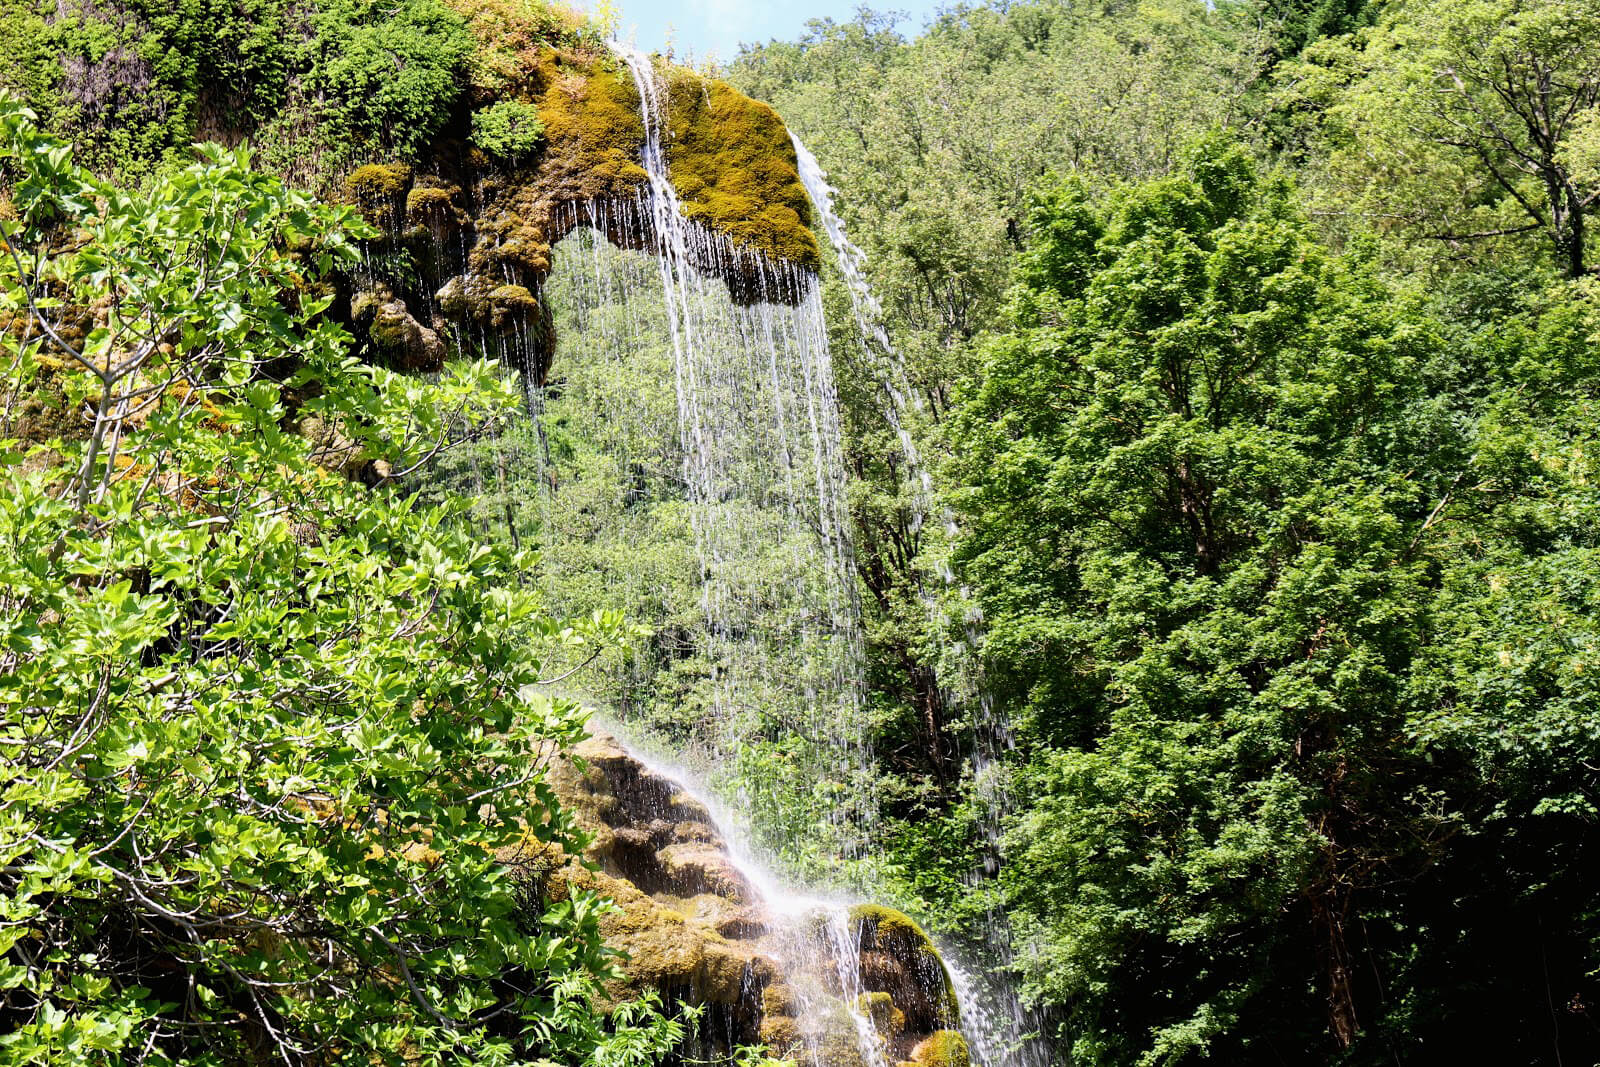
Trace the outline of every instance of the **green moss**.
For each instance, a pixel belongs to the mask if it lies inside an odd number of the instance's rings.
[[[850,912],[851,921],[870,926],[879,937],[901,936],[913,938],[926,947],[927,951],[937,954],[930,938],[914,920],[903,912],[887,906],[871,904],[860,904],[853,907]]]
[[[445,225],[453,229],[461,227],[470,222],[470,218],[458,203],[460,191],[458,187],[431,181],[426,184],[424,179],[419,179],[417,184],[406,195],[406,216],[410,225]]]
[[[762,1019],[758,1032],[758,1039],[778,1058],[790,1058],[803,1050],[804,1038],[798,1023],[794,1018],[783,1016],[767,1016]]]
[[[552,50],[540,62],[545,87],[536,100],[547,143],[545,166],[553,169],[567,200],[587,200],[630,195],[649,180],[639,161],[645,135],[636,90],[598,62],[582,63],[569,56],[559,56]]]
[[[567,204],[595,201],[630,201],[648,178],[638,161],[644,133],[636,94],[598,61],[545,47],[524,80],[535,98],[545,134],[544,147],[530,166],[501,173],[484,185],[486,206],[475,222],[480,239],[470,254],[469,269],[474,274],[511,279],[534,290],[550,269],[551,244],[561,236],[558,208]]]
[[[861,1048],[862,1036],[855,1017],[843,1001],[830,1001],[820,1018],[820,1032],[815,1041],[816,1061],[831,1067],[869,1067],[870,1062],[883,1062],[887,1057],[887,1044],[880,1035],[877,1041],[878,1055],[868,1058]]]
[[[405,216],[408,193],[413,183],[413,173],[410,167],[402,163],[368,164],[357,169],[345,179],[345,188],[349,201],[357,206],[368,221],[379,228],[391,231],[397,228]]]
[[[671,174],[686,214],[774,260],[794,262],[815,270],[821,259],[811,227],[811,203],[799,176],[796,156],[785,124],[770,107],[745,96],[722,81],[704,79],[687,71],[674,71],[669,91],[670,141],[668,151]]]
[[[969,1046],[963,1036],[956,1030],[940,1030],[919,1044],[912,1052],[912,1061],[922,1067],[970,1067],[971,1061]]]
[[[503,285],[493,290],[489,295],[491,311],[491,322],[498,328],[504,329],[520,323],[537,322],[542,311],[540,303],[526,287],[515,285]]]

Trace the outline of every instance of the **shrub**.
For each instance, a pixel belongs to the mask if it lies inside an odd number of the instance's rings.
[[[518,101],[503,101],[475,111],[472,117],[472,143],[491,155],[513,162],[532,153],[544,137],[544,128],[535,106]]]

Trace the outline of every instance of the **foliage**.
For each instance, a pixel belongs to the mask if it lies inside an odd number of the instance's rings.
[[[900,437],[903,430],[930,467],[942,449],[936,425],[947,416],[954,386],[971,372],[974,341],[998,322],[1026,207],[1026,191],[1047,168],[1109,177],[1162,174],[1184,137],[1230,115],[1263,55],[1265,38],[1241,10],[1181,4],[1086,6],[1047,2],[960,5],[909,41],[891,16],[864,11],[850,22],[815,21],[801,40],[748,49],[723,74],[737,88],[771,102],[825,165],[852,235],[865,251],[896,354],[858,336],[851,304],[829,262],[826,298],[845,419],[857,559],[863,578],[874,711],[889,723],[875,745],[894,780],[884,785],[895,834],[910,843],[932,837],[940,843],[906,871],[930,884],[906,887],[914,898],[936,884],[955,889],[980,862],[979,828],[966,797],[974,787],[960,754],[971,749],[981,716],[975,676],[940,619],[964,619],[972,612],[942,576],[948,548]],[[885,361],[906,366],[900,401],[890,401],[883,388]],[[979,897],[962,889],[939,901],[949,916],[964,915]],[[884,414],[890,403],[898,403],[898,430]],[[970,931],[978,926],[951,918],[951,929]]]
[[[302,5],[283,0],[119,0],[114,4],[17,1],[0,10],[0,35],[16,59],[0,76],[0,85],[23,95],[51,128],[70,134],[86,164],[98,172],[139,177],[163,165],[181,162],[190,142],[201,136],[254,137],[274,168],[327,191],[350,166],[375,156],[411,161],[458,119],[469,86],[488,94],[482,106],[494,109],[496,96],[508,87],[505,50],[515,44],[517,61],[528,67],[528,56],[557,43],[594,44],[595,32],[583,18],[559,6],[527,0],[320,0]],[[527,126],[523,115],[512,126]]]
[[[1593,5],[1544,0],[1432,0],[1428,3],[1394,7],[1373,29],[1351,37],[1324,41],[1306,52],[1303,63],[1284,69],[1279,108],[1302,111],[1312,144],[1324,155],[1335,206],[1450,249],[1532,233],[1571,278],[1587,271],[1587,216],[1600,196],[1600,185],[1582,163],[1584,131],[1600,98],[1600,13]]]
[[[509,401],[486,365],[454,367],[436,384],[407,381],[351,361],[347,335],[323,319],[317,280],[354,257],[360,222],[249,170],[247,156],[206,146],[199,162],[136,193],[100,183],[9,102],[0,118],[0,158],[14,181],[0,286],[8,327],[1,337],[12,399],[51,360],[69,367],[67,398],[93,415],[72,434],[30,447],[8,439],[0,505],[0,1019],[6,1063],[322,1061],[328,1054],[383,1063],[649,1062],[682,1034],[646,1004],[616,1015],[609,1034],[591,1001],[612,964],[597,932],[603,903],[580,896],[551,906],[530,895],[513,873],[524,848],[574,847],[571,824],[540,779],[540,751],[575,738],[583,720],[573,704],[539,695],[539,647],[614,637],[617,619],[574,628],[550,620],[505,578],[519,561],[452,533],[441,511],[421,508],[386,484],[368,490],[319,465],[362,459],[396,473],[433,451],[451,418],[481,419]],[[344,451],[319,456],[294,424],[314,418],[338,425]]]
[[[464,20],[438,0],[404,0],[396,5],[373,0],[324,0],[312,22],[315,37],[307,46],[306,92],[319,102],[318,124],[388,147],[407,159],[433,140],[448,119],[463,87],[475,44]]]
[[[1484,848],[1526,858],[1531,844],[1583,852],[1593,847],[1592,790],[1595,731],[1567,713],[1569,692],[1528,639],[1523,613],[1556,620],[1581,659],[1590,627],[1572,612],[1593,593],[1591,476],[1577,421],[1591,404],[1592,371],[1569,304],[1537,327],[1551,342],[1507,359],[1515,340],[1475,336],[1476,360],[1426,306],[1375,275],[1369,253],[1333,257],[1316,242],[1286,183],[1259,177],[1240,148],[1208,139],[1180,177],[1128,187],[1100,209],[1069,184],[1036,202],[1009,331],[985,345],[983,373],[951,421],[959,502],[968,530],[957,560],[981,589],[990,682],[1023,733],[1022,806],[1009,825],[1003,881],[1020,932],[1027,989],[1064,1013],[1061,1036],[1080,1063],[1271,1062],[1283,1047],[1375,1065],[1415,1051],[1526,1063],[1540,1044],[1578,1055],[1587,1040],[1573,1029],[1551,1031],[1544,996],[1584,1004],[1597,993],[1582,960],[1597,900],[1573,884],[1529,889],[1530,873],[1465,875]],[[1526,991],[1525,951],[1486,934],[1495,926],[1589,931],[1573,945],[1538,934],[1549,994]],[[1454,1010],[1425,1008],[1470,943],[1483,989],[1452,991]],[[1485,576],[1507,566],[1527,575],[1528,605],[1490,617],[1505,587]],[[1506,739],[1521,705],[1539,721],[1540,741]],[[1535,383],[1545,414],[1508,400],[1511,381]],[[1469,1001],[1486,1028],[1464,1039],[1450,1020]],[[1525,655],[1542,679],[1532,689],[1511,680]],[[1503,822],[1493,811],[1547,812],[1551,820]],[[1550,587],[1547,566],[1572,580],[1565,593]]]
[[[537,147],[544,135],[544,128],[537,109],[531,105],[513,101],[504,101],[474,111],[472,118],[472,141],[476,146],[493,155],[513,161],[528,155]]]

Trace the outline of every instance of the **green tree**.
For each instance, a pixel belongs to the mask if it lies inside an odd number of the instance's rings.
[[[578,736],[583,720],[574,704],[538,695],[539,649],[563,641],[607,641],[620,624],[610,617],[571,629],[551,620],[510,580],[519,562],[449,532],[442,511],[418,508],[387,484],[369,490],[324,467],[358,458],[398,474],[434,449],[451,417],[484,418],[512,400],[486,365],[457,365],[437,385],[408,381],[352,361],[346,334],[321,318],[327,271],[354,262],[361,223],[247,169],[247,157],[208,146],[198,163],[135,194],[99,182],[9,101],[0,112],[0,164],[12,185],[0,256],[0,351],[7,369],[0,546],[0,1060],[36,1064],[316,1062],[334,1058],[389,1063],[579,1061],[642,1064],[682,1034],[654,1011],[620,1013],[609,1035],[591,1000],[612,964],[596,926],[605,904],[579,894],[557,904],[542,898],[538,874],[575,844],[571,823],[540,779],[545,752]],[[55,395],[57,431],[17,439],[19,402]],[[334,435],[294,432],[313,419],[337,428]],[[316,456],[312,437],[345,444]]]
[[[1039,203],[1015,309],[1020,329],[986,347],[984,376],[952,424],[969,533],[959,558],[984,591],[991,678],[1039,749],[1024,774],[1024,794],[1039,798],[1018,817],[1007,846],[1031,989],[1051,1002],[1074,1005],[1065,1028],[1084,1063],[1171,1062],[1199,1051],[1241,1050],[1262,1036],[1311,1043],[1320,1013],[1342,1047],[1357,1029],[1344,922],[1352,892],[1397,853],[1391,833],[1432,831],[1378,785],[1408,754],[1390,746],[1401,721],[1397,671],[1419,639],[1422,567],[1408,545],[1446,468],[1449,434],[1415,409],[1419,380],[1415,330],[1395,316],[1391,298],[1359,263],[1334,260],[1314,244],[1285,184],[1258,180],[1242,151],[1213,140],[1199,150],[1182,176],[1129,189],[1103,217],[1070,185]],[[1318,957],[1324,1014],[1294,1000],[1312,976],[1293,969]],[[1417,421],[1409,442],[1395,433],[1402,416]],[[1287,910],[1303,913],[1303,931],[1283,923]]]
[[[1600,97],[1600,6],[1556,0],[1427,0],[1392,6],[1376,27],[1350,37],[1322,41],[1305,52],[1305,63],[1284,68],[1286,100],[1313,106],[1335,206],[1448,249],[1521,234],[1535,235],[1570,278],[1587,272],[1588,218],[1600,195],[1600,181],[1575,158]]]
[[[984,373],[951,423],[968,536],[958,556],[989,616],[989,678],[1022,727],[1021,795],[1029,796],[1007,835],[1004,881],[1019,927],[1028,989],[1061,1011],[1072,1055],[1082,1063],[1273,1062],[1282,1053],[1377,1064],[1413,1048],[1472,1050],[1456,1030],[1464,1011],[1484,1016],[1507,1063],[1554,1044],[1576,1054],[1587,1046],[1581,1029],[1551,1030],[1529,988],[1580,1004],[1593,994],[1580,954],[1593,937],[1594,893],[1561,885],[1577,870],[1544,849],[1590,849],[1594,732],[1571,716],[1589,680],[1547,658],[1593,646],[1576,604],[1592,595],[1592,502],[1579,425],[1594,386],[1581,305],[1454,331],[1375,275],[1363,256],[1334,258],[1316,244],[1287,184],[1257,178],[1239,149],[1208,141],[1182,176],[1121,191],[1103,211],[1068,184],[1037,203],[1013,309],[1017,327],[985,347]],[[1526,939],[1541,922],[1576,939],[1576,956],[1545,935],[1547,977],[1529,981]],[[1517,873],[1463,884],[1466,870],[1500,848]],[[1480,989],[1459,979],[1471,946],[1487,976]],[[1506,663],[1524,664],[1540,681],[1507,678]],[[1485,576],[1523,574],[1518,594]]]

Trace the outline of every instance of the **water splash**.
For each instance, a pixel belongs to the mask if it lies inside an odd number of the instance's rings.
[[[617,743],[642,774],[626,783],[628,825],[666,826],[698,808],[714,831],[710,840],[736,873],[719,881],[742,905],[735,937],[773,965],[754,999],[761,1032],[779,1053],[813,1067],[887,1067],[910,1059],[915,1048],[941,1031],[955,1029],[977,1038],[965,1020],[982,1018],[982,1007],[962,997],[969,984],[946,966],[923,933],[903,915],[847,897],[792,888],[755,857],[727,810],[700,789],[693,776],[673,763],[643,755],[640,745]],[[697,888],[651,882],[662,900],[684,908],[683,896]],[[737,1040],[739,1035],[716,1034],[703,1043],[708,1052]],[[617,734],[609,723],[604,732]]]

